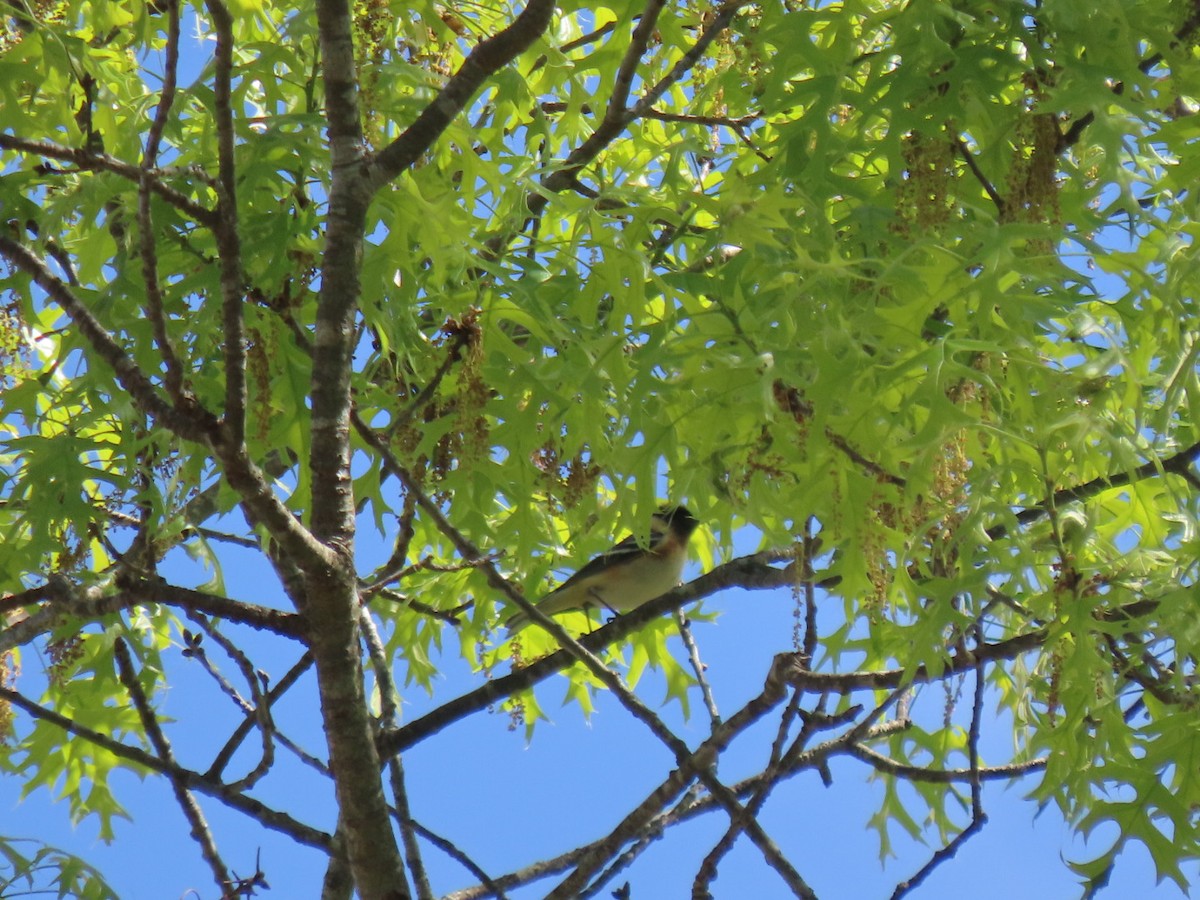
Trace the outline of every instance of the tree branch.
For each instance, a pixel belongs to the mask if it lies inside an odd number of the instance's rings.
[[[0,653],[22,646],[51,629],[64,613],[91,620],[140,604],[162,604],[200,612],[300,640],[304,634],[304,623],[300,616],[266,607],[156,581],[132,581],[111,593],[96,584],[82,588],[73,584],[64,576],[52,574],[46,585],[0,602],[0,614],[43,599],[53,601],[34,614],[0,632]]]
[[[128,762],[177,780],[186,787],[208,795],[254,819],[269,828],[284,834],[303,844],[330,852],[332,836],[297,821],[285,813],[272,809],[261,802],[231,790],[225,785],[197,772],[164,761],[140,748],[132,747],[35,703],[16,691],[0,686],[0,697],[38,719],[49,723],[76,737],[86,740]]]
[[[180,21],[178,0],[168,3],[168,30],[164,66],[164,83],[153,121],[146,139],[141,168],[143,174],[138,183],[138,221],[143,278],[147,293],[146,314],[152,325],[156,344],[164,364],[164,386],[177,407],[188,403],[183,394],[184,381],[182,367],[173,347],[166,325],[163,296],[158,274],[157,235],[154,231],[151,206],[152,179],[149,174],[156,164],[163,132],[174,100],[179,56]]]
[[[129,694],[137,711],[147,737],[164,764],[176,768],[173,752],[134,670],[130,652],[124,639],[118,637],[113,644],[114,657],[117,664],[119,678]],[[215,840],[200,808],[191,792],[173,772],[169,778],[181,810],[191,826],[192,836],[200,846],[201,854],[211,869],[218,887],[224,896],[232,883],[228,870],[220,857]]]
[[[224,424],[230,447],[240,447],[244,441],[246,397],[246,341],[243,313],[243,277],[238,226],[239,217],[236,196],[237,177],[232,99],[233,43],[233,19],[224,0],[205,0],[216,31],[214,98],[218,153],[218,198],[217,215],[213,227],[218,249],[222,300],[223,345],[225,388]]]
[[[6,149],[71,163],[86,171],[107,171],[122,177],[135,184],[139,184],[145,176],[149,176],[151,190],[171,205],[206,226],[214,226],[217,215],[214,211],[192,200],[162,182],[162,177],[173,176],[193,177],[210,184],[210,178],[197,169],[155,168],[147,172],[140,167],[123,161],[104,153],[86,149],[67,147],[52,141],[27,139],[0,132],[0,149]]]
[[[183,408],[168,403],[158,392],[148,377],[80,300],[69,286],[51,273],[44,261],[18,242],[0,233],[0,252],[16,267],[27,274],[64,311],[92,349],[113,370],[120,385],[124,388],[140,411],[185,439],[207,444],[215,431],[216,423],[209,414],[195,406]]]
[[[589,651],[595,652],[620,640],[652,619],[731,585],[755,589],[768,589],[789,583],[792,576],[787,569],[775,569],[760,562],[761,556],[755,555],[731,561],[687,584],[676,588],[659,598],[616,618],[613,622],[581,637],[578,643]],[[570,666],[575,658],[565,650],[559,650],[503,677],[488,682],[393,731],[385,731],[380,737],[380,752],[384,755],[399,752],[418,743],[456,721],[538,683]]]
[[[397,177],[415,163],[466,106],[485,81],[531,46],[548,29],[556,4],[555,0],[528,0],[526,7],[508,27],[477,45],[434,99],[399,137],[377,155],[369,167],[368,179],[372,193]]]
[[[1190,468],[1200,456],[1200,441],[1164,459],[1152,459],[1134,469],[1097,477],[1081,484],[1058,490],[1045,503],[1023,509],[1015,513],[1016,522],[1023,525],[1039,520],[1049,514],[1050,510],[1074,502],[1088,499],[1104,491],[1168,473],[1187,477]],[[1005,525],[997,525],[987,530],[988,539],[995,540],[1007,535],[1008,531]]]

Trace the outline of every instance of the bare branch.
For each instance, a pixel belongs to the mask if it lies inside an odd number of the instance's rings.
[[[260,723],[259,713],[255,710],[250,710],[219,752],[205,774],[205,778],[218,779],[231,760],[236,751],[255,725]],[[310,653],[306,651],[276,685],[269,691],[264,699],[268,708],[287,692],[311,666],[313,661]],[[326,767],[325,774],[329,774]]]
[[[416,838],[415,822],[412,818],[400,755],[396,754],[388,758],[387,762],[395,805],[395,816],[399,824],[408,864],[419,900],[432,900],[433,893]],[[391,664],[370,612],[364,607],[360,613],[361,628],[371,663],[380,703],[381,719],[385,724],[396,724],[398,713],[397,699],[398,695],[391,671]]]
[[[58,601],[0,632],[0,654],[25,644],[51,629],[64,612],[86,619],[94,619],[140,604],[163,604],[200,612],[293,638],[301,638],[304,624],[299,616],[253,604],[152,580],[123,582],[120,589],[107,594],[98,584],[79,589],[63,576],[54,573],[43,587],[0,601],[0,614],[38,600]]]
[[[764,562],[760,554],[731,561],[687,584],[673,590],[579,639],[579,644],[593,653],[622,639],[652,619],[727,587],[735,585],[752,589],[767,589],[789,583],[792,574],[786,569],[774,569]],[[394,731],[385,732],[380,739],[380,751],[385,755],[411,747],[455,721],[486,708],[493,703],[534,685],[568,667],[575,658],[564,650],[560,650],[508,675],[489,682]]]
[[[942,784],[959,782],[968,783],[976,776],[982,781],[997,780],[1009,780],[1044,769],[1048,762],[1048,757],[1039,757],[1021,762],[998,766],[979,767],[974,773],[971,769],[933,769],[901,763],[860,744],[849,746],[847,752],[881,772],[911,781]]]
[[[964,843],[981,830],[988,820],[982,808],[981,781],[978,750],[984,691],[984,663],[978,660],[975,670],[975,687],[971,722],[968,735],[968,750],[971,792],[971,820],[968,826],[943,847],[936,851],[924,866],[909,879],[898,884],[892,895],[892,900],[898,900],[921,884],[939,865],[953,857]]]
[[[118,638],[113,645],[114,655],[120,679],[132,699],[147,736],[160,759],[169,766],[175,766],[173,752],[134,670],[131,655],[124,639]],[[219,889],[225,895],[231,883],[229,872],[221,858],[203,813],[191,792],[173,773],[170,779],[177,801],[192,830],[192,836],[200,846],[201,854],[211,869]]]
[[[240,790],[248,790],[265,775],[273,764],[275,756],[274,741],[275,730],[270,710],[263,691],[263,682],[267,676],[255,670],[246,655],[228,638],[203,616],[189,610],[188,618],[199,625],[203,631],[213,639],[237,665],[251,692],[252,702],[246,702],[220,674],[211,663],[198,639],[191,643],[188,649],[214,677],[243,713],[254,714],[261,735],[262,751],[259,763],[249,772],[230,786]]]
[[[700,656],[699,648],[696,642],[690,626],[690,622],[680,609],[675,609],[674,615],[680,636],[688,653],[689,662],[697,679],[705,707],[709,715],[712,729],[719,727],[721,719],[711,687],[707,677],[706,667]]]

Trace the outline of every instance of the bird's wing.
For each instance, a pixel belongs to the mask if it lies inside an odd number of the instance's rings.
[[[594,598],[589,596],[595,581],[602,573],[613,574],[613,570],[635,562],[645,554],[660,549],[669,532],[654,524],[651,530],[648,548],[639,547],[635,536],[629,535],[607,551],[593,558],[565,581],[543,597],[537,604],[542,611],[550,615],[594,604]],[[526,627],[528,620],[524,613],[518,611],[504,623],[510,632]]]
[[[583,582],[612,567],[631,562],[643,550],[638,545],[634,536],[630,535],[605,552],[596,556],[550,593],[556,593]],[[653,547],[656,541],[661,540],[661,535],[652,535],[650,547]]]

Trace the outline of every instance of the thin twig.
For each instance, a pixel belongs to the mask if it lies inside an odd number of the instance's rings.
[[[167,177],[189,177],[208,183],[212,181],[200,169],[170,167],[153,169],[147,172],[138,166],[94,150],[70,147],[50,141],[21,138],[14,135],[0,133],[0,149],[13,150],[73,164],[86,171],[105,171],[118,175],[137,185],[147,174],[151,180],[151,190],[167,202],[198,222],[212,226],[216,213],[165,184],[163,179]]]
[[[0,686],[0,697],[34,717],[62,729],[66,733],[87,741],[130,763],[178,780],[187,787],[215,798],[224,804],[243,813],[268,828],[289,836],[300,843],[329,851],[332,839],[330,835],[300,822],[286,813],[272,809],[260,801],[231,790],[223,784],[200,773],[163,760],[152,754],[101,733],[50,709],[43,707],[14,690]]]
[[[971,792],[971,822],[948,843],[933,854],[927,863],[910,878],[898,884],[892,895],[892,900],[898,900],[921,884],[940,864],[952,858],[964,843],[983,828],[988,820],[982,806],[982,780],[980,773],[978,748],[981,726],[984,692],[984,662],[978,659],[975,668],[975,684],[973,708],[967,743]],[[976,627],[976,641],[979,642],[978,621]]]
[[[251,710],[230,736],[206,772],[204,776],[215,779],[219,778],[237,750],[258,721],[257,711]],[[311,653],[306,651],[285,675],[268,693],[265,699],[268,706],[272,705],[282,697],[313,664]]]
[[[909,781],[941,784],[963,782],[969,782],[976,777],[981,781],[1014,779],[1030,773],[1043,770],[1048,763],[1048,757],[1039,757],[1022,762],[998,766],[980,767],[974,771],[970,769],[934,769],[901,763],[860,744],[848,747],[848,754],[867,763],[880,772],[899,777]]]
[[[498,900],[506,900],[507,895],[497,881],[493,879],[472,859],[453,843],[444,837],[432,831],[414,820],[411,824],[414,830],[422,837],[457,861],[481,882],[481,887],[490,892],[490,896],[494,897]]]
[[[956,136],[953,144],[954,148],[959,154],[996,207],[998,214],[1003,217],[1006,211],[1006,203],[994,186],[981,169],[974,155],[961,136]]]
[[[399,824],[408,864],[419,900],[431,900],[434,896],[422,858],[410,809],[403,770],[399,753],[388,758],[387,763],[395,806],[395,817]],[[360,625],[371,663],[379,698],[382,722],[393,725],[398,717],[397,693],[385,647],[368,609],[363,607],[359,615]]]
[[[117,638],[112,646],[120,680],[128,692],[141,721],[146,735],[161,760],[170,766],[175,766],[173,752],[134,670],[131,655],[124,638]],[[205,820],[203,813],[191,792],[180,778],[169,776],[178,803],[191,828],[192,835],[199,845],[202,856],[211,869],[223,897],[228,896],[228,889],[232,883],[229,872],[221,858],[213,836]]]
[[[263,692],[264,675],[255,669],[246,655],[205,617],[189,610],[188,618],[195,623],[219,645],[238,667],[251,692],[252,702],[248,703],[233,690],[232,695],[242,712],[254,714],[262,737],[262,753],[259,763],[238,781],[231,783],[231,787],[240,790],[248,790],[268,772],[274,761],[274,737],[276,733],[270,707]],[[207,668],[212,668],[205,654],[201,657]]]
[[[681,638],[688,653],[688,658],[699,684],[704,704],[709,714],[711,727],[714,731],[720,725],[721,719],[706,672],[707,668],[701,659],[698,646],[694,638],[690,625],[690,621],[681,610],[675,609],[674,615]]]

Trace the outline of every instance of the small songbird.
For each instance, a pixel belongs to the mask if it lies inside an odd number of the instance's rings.
[[[626,612],[671,590],[678,584],[687,553],[688,540],[700,523],[685,506],[663,507],[652,517],[649,544],[645,547],[639,546],[634,536],[628,536],[606,552],[594,558],[561,585],[538,602],[537,608],[549,616],[568,611],[602,608],[614,612]],[[518,612],[504,623],[511,636],[530,624],[526,613]]]

